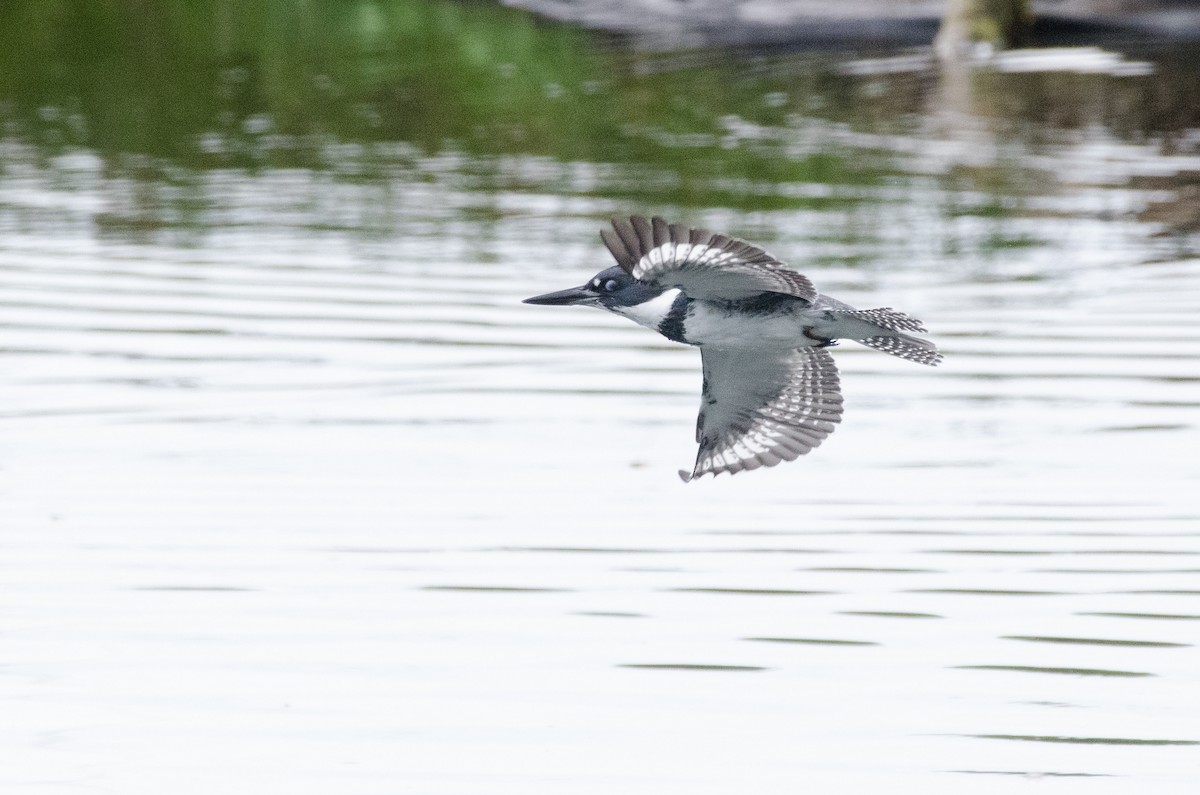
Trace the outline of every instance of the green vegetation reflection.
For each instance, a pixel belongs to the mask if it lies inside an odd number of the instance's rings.
[[[793,76],[749,69],[757,59],[725,57],[691,68],[606,46],[604,38],[491,3],[415,0],[236,3],[232,0],[150,5],[123,0],[79,4],[68,0],[14,0],[0,7],[0,125],[48,157],[83,147],[101,154],[109,167],[138,165],[145,179],[181,166],[188,169],[298,167],[334,170],[342,177],[377,178],[391,164],[443,153],[465,153],[480,171],[490,171],[487,158],[514,154],[636,167],[596,178],[589,192],[647,202],[750,207],[823,207],[860,201],[854,192],[789,190],[794,184],[876,185],[886,160],[825,142],[809,151],[785,151],[784,134],[813,85],[799,85]],[[830,97],[853,88],[844,78]]]
[[[881,236],[901,204],[918,207],[936,251],[999,259],[1048,242],[1037,226],[1010,221],[1052,219],[1067,211],[1028,200],[1054,192],[1062,178],[1026,155],[1095,133],[1144,143],[1186,140],[1200,120],[1193,58],[1159,57],[1154,78],[971,72],[963,96],[941,92],[933,61],[909,71],[874,67],[844,56],[719,50],[654,55],[630,50],[613,39],[482,0],[264,0],[254,3],[219,0],[150,4],[126,0],[7,0],[0,9],[0,181],[32,165],[62,189],[103,190],[112,201],[94,220],[99,228],[120,233],[204,229],[239,178],[294,168],[323,180],[375,189],[356,228],[376,235],[404,221],[373,210],[398,186],[428,184],[445,194],[533,193],[599,199],[569,210],[596,214],[605,203],[682,216],[690,208],[828,211],[810,238],[827,245],[817,260],[852,267],[886,252],[912,256]],[[981,154],[936,163],[922,141],[956,134],[945,123],[966,117]],[[486,224],[506,210],[469,202],[455,211]],[[754,221],[725,230],[748,236]],[[59,158],[83,152],[100,158]]]

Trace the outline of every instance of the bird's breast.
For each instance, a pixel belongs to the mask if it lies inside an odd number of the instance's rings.
[[[806,338],[803,333],[805,322],[799,303],[793,300],[772,306],[744,308],[729,302],[693,301],[684,320],[684,332],[687,342],[694,345],[728,348],[754,348],[775,347],[794,348],[814,344],[813,340]]]

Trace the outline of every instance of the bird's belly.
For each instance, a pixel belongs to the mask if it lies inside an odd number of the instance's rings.
[[[751,313],[732,313],[720,307],[699,303],[692,307],[686,319],[686,337],[690,344],[726,348],[749,347],[757,348],[770,347],[781,347],[794,348],[820,344],[821,340],[805,337],[804,330],[807,324],[800,312],[788,311],[755,314]]]

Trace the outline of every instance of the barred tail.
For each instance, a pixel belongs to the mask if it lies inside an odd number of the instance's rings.
[[[850,309],[831,312],[838,318],[838,326],[830,336],[852,339],[866,346],[903,359],[933,366],[938,364],[943,358],[935,344],[925,339],[904,332],[922,333],[927,331],[919,320],[889,307],[875,309],[859,310]]]
[[[892,334],[868,337],[857,341],[866,346],[903,359],[931,366],[935,366],[944,358],[934,344],[926,340],[898,332]]]

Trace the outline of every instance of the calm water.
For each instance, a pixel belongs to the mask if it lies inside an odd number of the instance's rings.
[[[2,790],[15,792],[564,793],[896,792],[1193,792],[1200,777],[1200,414],[1200,264],[1195,233],[1200,134],[1186,54],[1056,53],[969,75],[938,75],[921,57],[639,56],[507,14],[403,2],[433,34],[476,43],[494,58],[472,73],[435,45],[405,59],[384,45],[396,19],[364,17],[308,59],[226,39],[205,69],[55,60],[37,20],[23,20],[32,79],[8,78],[0,105],[0,460]],[[843,345],[846,421],[816,454],[772,470],[681,485],[674,471],[692,462],[699,356],[601,312],[521,306],[519,298],[581,282],[608,262],[595,233],[610,214],[656,213],[760,241],[832,294],[860,306],[893,305],[924,319],[947,355],[936,371]],[[504,119],[489,101],[491,80],[502,102],[527,102]],[[193,91],[163,118],[152,102]]]

